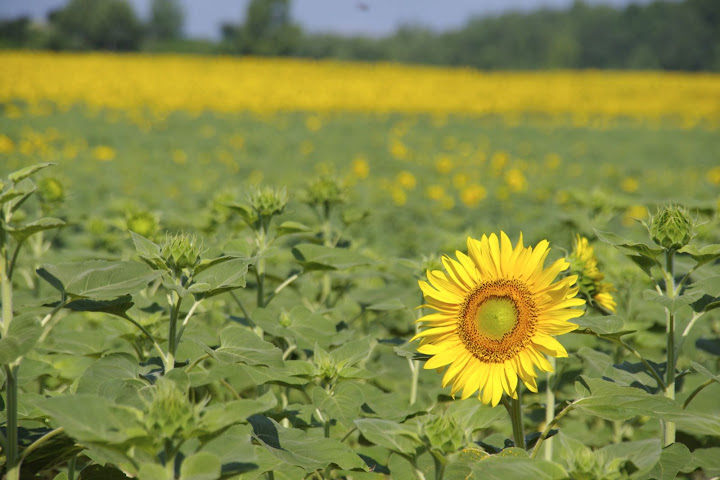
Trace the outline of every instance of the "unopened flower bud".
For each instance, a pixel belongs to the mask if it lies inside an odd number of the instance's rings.
[[[200,256],[202,252],[202,246],[195,236],[182,233],[181,234],[168,236],[164,244],[161,249],[161,253],[168,265],[173,269],[180,269],[194,267],[200,260]]]
[[[656,215],[652,217],[649,228],[650,235],[655,243],[667,249],[680,249],[689,243],[695,237],[695,221],[691,219],[686,209],[682,207],[672,205],[659,210]]]

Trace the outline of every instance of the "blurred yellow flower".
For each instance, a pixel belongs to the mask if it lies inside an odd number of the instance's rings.
[[[367,159],[363,155],[359,155],[354,158],[352,165],[352,170],[354,175],[359,179],[365,179],[369,176],[370,168]]]
[[[427,197],[433,200],[441,200],[445,195],[445,190],[442,186],[438,185],[431,185],[426,189],[426,193]]]
[[[435,167],[438,173],[443,174],[447,174],[452,170],[453,166],[453,160],[449,155],[445,154],[441,154],[436,157],[435,162]]]
[[[524,175],[520,169],[514,168],[507,171],[505,175],[505,181],[511,191],[516,192],[522,192],[527,190],[527,181]]]
[[[624,192],[629,193],[633,193],[637,191],[639,187],[639,181],[634,177],[626,177],[621,183],[621,188]]]
[[[101,145],[94,148],[92,154],[93,158],[98,161],[110,161],[114,159],[116,155],[116,151],[111,147],[105,145]]]
[[[314,144],[309,140],[305,140],[301,143],[300,148],[300,152],[303,156],[307,156],[314,152],[315,148]]]
[[[184,165],[187,161],[187,155],[183,150],[179,149],[175,149],[172,156],[173,162],[179,165]]]
[[[399,185],[406,189],[411,190],[416,187],[416,179],[414,175],[409,171],[403,170],[397,174],[396,180]]]
[[[648,214],[647,208],[642,205],[634,205],[627,208],[622,219],[621,223],[625,226],[631,226],[635,223],[636,219],[639,220],[645,218]]]
[[[405,191],[401,188],[393,188],[391,191],[391,196],[394,203],[399,206],[405,205],[407,201],[407,195]]]
[[[720,185],[720,166],[718,166],[710,169],[707,173],[707,178],[709,182],[715,185]]]
[[[321,129],[323,124],[321,118],[316,115],[312,115],[307,117],[305,121],[305,125],[308,130],[312,132],[316,132]]]
[[[409,151],[406,145],[399,139],[393,138],[391,141],[389,148],[389,151],[394,158],[401,160],[407,159],[408,157]]]
[[[14,142],[7,136],[3,134],[0,134],[0,154],[12,153],[15,147]]]
[[[493,154],[491,158],[491,164],[492,172],[495,176],[499,176],[509,159],[508,153],[503,151],[498,151]]]
[[[470,185],[462,190],[460,194],[460,198],[463,204],[469,207],[473,207],[480,203],[487,196],[487,192],[485,188],[479,185]]]
[[[545,167],[549,169],[554,170],[558,168],[561,164],[562,160],[558,154],[554,153],[550,153],[545,156]]]

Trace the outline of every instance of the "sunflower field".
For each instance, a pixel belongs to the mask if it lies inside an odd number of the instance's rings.
[[[720,475],[720,155],[720,75],[608,71],[496,72],[397,65],[222,57],[1,52],[0,63],[0,477],[7,479],[99,480],[326,479],[709,479]]]

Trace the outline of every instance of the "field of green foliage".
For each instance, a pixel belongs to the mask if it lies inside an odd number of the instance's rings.
[[[2,327],[0,331],[0,470],[7,478],[78,479],[429,479],[706,479],[720,475],[720,314],[720,226],[720,139],[717,128],[660,121],[573,122],[571,117],[284,113],[266,114],[172,113],[158,117],[74,108],[0,116]],[[522,443],[503,403],[491,408],[476,397],[454,398],[435,369],[422,369],[427,356],[416,352],[417,318],[431,313],[418,285],[429,269],[443,269],[440,255],[467,251],[466,240],[503,231],[533,247],[547,238],[552,248],[545,265],[571,254],[577,234],[588,238],[617,305],[615,314],[589,301],[576,331],[556,337],[570,356],[556,359],[555,374],[538,372],[538,393],[522,388]],[[685,233],[661,224],[657,208],[684,205]],[[654,227],[654,241],[643,223]]]

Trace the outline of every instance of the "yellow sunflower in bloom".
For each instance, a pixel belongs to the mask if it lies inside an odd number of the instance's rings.
[[[477,239],[468,238],[468,255],[457,250],[457,261],[445,256],[442,260],[445,272],[438,270],[426,272],[429,282],[419,281],[427,303],[423,306],[437,311],[418,319],[425,327],[413,339],[422,339],[417,351],[431,356],[423,368],[430,369],[447,367],[443,379],[443,387],[452,384],[451,391],[452,396],[462,389],[462,400],[476,393],[483,403],[497,405],[504,393],[517,399],[518,376],[532,392],[537,392],[535,367],[542,371],[552,371],[552,367],[543,354],[567,358],[567,350],[552,336],[567,333],[578,327],[569,320],[583,315],[583,310],[570,308],[584,305],[585,300],[577,298],[576,276],[568,276],[554,283],[555,277],[570,266],[566,259],[559,259],[546,269],[543,265],[549,251],[547,240],[543,240],[534,247],[523,247],[522,233],[514,249],[506,234],[501,232],[500,239],[494,234]]]
[[[593,300],[599,306],[606,309],[612,313],[616,312],[617,303],[614,299],[612,293],[616,290],[610,282],[604,282],[604,274],[599,271],[596,258],[593,247],[591,247],[587,238],[577,235],[574,244],[573,250],[569,257],[571,264],[571,273],[578,275],[579,279],[580,292]]]

